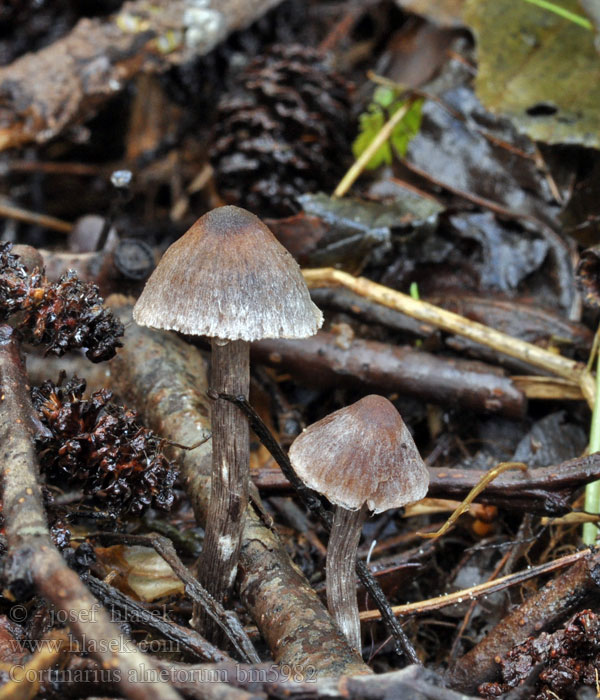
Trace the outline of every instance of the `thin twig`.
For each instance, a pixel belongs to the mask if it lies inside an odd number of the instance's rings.
[[[146,535],[136,535],[117,533],[95,533],[103,540],[116,541],[130,545],[152,546],[155,550],[169,565],[184,584],[186,592],[194,602],[200,605],[206,613],[224,633],[244,661],[251,663],[260,663],[260,659],[241,623],[235,614],[224,609],[197,580],[179,558],[171,541],[167,538],[156,533],[150,533]]]
[[[12,219],[26,223],[40,226],[62,233],[68,234],[73,230],[73,225],[66,221],[50,216],[34,212],[15,206],[4,203],[0,203],[0,217]]]
[[[544,564],[471,587],[445,595],[432,598],[423,601],[391,607],[394,615],[403,616],[426,613],[465,601],[482,597],[524,582],[532,578],[552,572],[570,565],[590,555],[591,549],[585,549]],[[375,610],[360,612],[360,619],[364,621],[377,620],[381,618],[380,612]]]

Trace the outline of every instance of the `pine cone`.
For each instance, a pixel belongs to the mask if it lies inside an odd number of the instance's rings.
[[[228,202],[243,206],[264,216],[285,216],[297,211],[296,196],[308,192],[333,189],[347,168],[351,152],[350,85],[322,62],[322,57],[316,50],[297,45],[274,45],[268,53],[254,60],[240,75],[238,87],[219,102],[215,141],[210,153],[220,194]]]
[[[88,399],[83,399],[86,383],[74,376],[64,386],[47,381],[32,390],[32,400],[41,420],[50,429],[50,435],[39,438],[37,445],[39,451],[41,468],[49,482],[64,485],[65,482],[78,486],[98,504],[113,512],[138,514],[152,506],[168,511],[173,501],[172,488],[177,476],[177,469],[161,452],[162,440],[150,430],[141,426],[137,413],[113,403],[111,392],[105,389],[96,392]]]
[[[76,273],[70,270],[55,283],[50,283],[39,269],[35,268],[31,273],[26,270],[17,256],[11,253],[11,243],[0,243],[0,320],[4,321],[14,314],[21,313],[16,326],[26,342],[36,345],[46,345],[46,353],[52,353],[60,357],[69,350],[86,347],[86,356],[93,362],[111,359],[122,344],[119,339],[124,333],[124,327],[103,304],[103,300],[96,285],[79,280]]]

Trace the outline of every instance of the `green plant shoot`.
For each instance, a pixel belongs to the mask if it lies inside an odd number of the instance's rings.
[[[391,87],[383,86],[378,86],[375,90],[372,101],[366,111],[359,116],[359,132],[352,146],[353,153],[356,159],[363,153],[390,117],[403,107],[405,101],[399,97],[399,92]],[[396,125],[390,137],[376,152],[365,167],[370,170],[378,167],[383,164],[391,164],[394,153],[399,157],[403,157],[412,138],[418,133],[421,122],[422,99],[415,99],[403,119]]]
[[[591,30],[593,29],[592,22],[585,17],[570,11],[565,8],[547,0],[525,0],[529,3],[554,13],[586,29]]]

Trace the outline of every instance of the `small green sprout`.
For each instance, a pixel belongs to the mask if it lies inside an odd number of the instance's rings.
[[[392,116],[405,105],[405,100],[401,99],[398,90],[387,86],[379,86],[375,89],[372,101],[367,109],[359,118],[359,133],[354,142],[352,147],[354,155],[357,159],[363,153],[379,132],[386,122]],[[421,114],[423,99],[419,98],[412,101],[410,106],[402,120],[395,126],[389,139],[383,143],[366,165],[366,169],[374,169],[383,164],[392,164],[394,151],[398,157],[403,157],[412,138],[418,133],[421,122]]]

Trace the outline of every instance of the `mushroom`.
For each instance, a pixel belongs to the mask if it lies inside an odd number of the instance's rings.
[[[357,604],[355,570],[357,549],[363,524],[369,510],[378,513],[415,502],[425,497],[429,483],[428,473],[410,433],[393,404],[382,396],[370,395],[329,415],[305,429],[290,446],[289,458],[298,476],[309,487],[323,495],[334,505],[333,520],[327,549],[326,566],[326,584],[328,608],[350,645],[361,651],[360,623]]]
[[[228,401],[218,398],[218,394],[249,395],[249,342],[263,338],[300,338],[314,335],[324,320],[319,309],[313,304],[299,267],[293,258],[259,219],[248,211],[234,206],[223,206],[204,215],[179,239],[168,248],[147,283],[134,308],[133,316],[137,324],[211,338],[211,387],[216,397],[211,410],[212,436],[212,479],[204,545],[199,568],[200,579],[216,599],[221,601],[232,586],[235,576],[249,489],[249,434],[247,421],[240,411]]]

